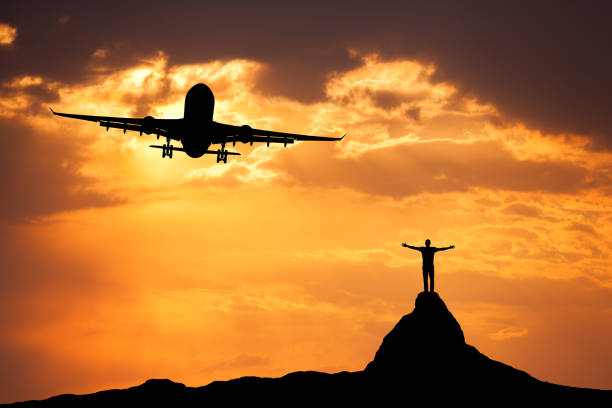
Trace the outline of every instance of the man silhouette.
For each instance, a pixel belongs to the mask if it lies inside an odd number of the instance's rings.
[[[424,292],[428,292],[428,283],[427,279],[429,275],[430,285],[430,291],[434,293],[434,254],[439,251],[442,251],[454,248],[454,244],[448,247],[440,248],[430,246],[431,242],[428,238],[425,242],[425,247],[418,247],[407,245],[406,243],[402,243],[402,246],[415,250],[421,251],[423,264],[422,266],[423,272],[424,288]]]

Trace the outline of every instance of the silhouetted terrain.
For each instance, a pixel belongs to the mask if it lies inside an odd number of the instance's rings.
[[[338,406],[392,403],[403,405],[420,405],[421,400],[434,405],[459,402],[475,405],[503,406],[512,403],[531,405],[538,403],[588,406],[612,403],[612,392],[561,386],[539,381],[524,372],[488,358],[466,343],[460,326],[436,292],[418,294],[414,311],[403,317],[385,337],[373,361],[369,363],[364,371],[331,374],[316,372],[295,372],[280,378],[245,377],[228,381],[220,381],[198,388],[192,388],[167,380],[149,380],[142,385],[122,390],[109,390],[87,395],[61,395],[42,401],[31,401],[14,404],[18,406],[97,406],[162,404],[170,406],[205,405],[242,405],[293,406],[297,405]]]

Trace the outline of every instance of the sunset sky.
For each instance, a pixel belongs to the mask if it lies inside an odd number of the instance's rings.
[[[457,245],[455,249],[436,255],[436,289],[463,328],[467,342],[489,357],[525,371],[539,379],[566,385],[612,389],[612,111],[611,7],[556,1],[500,6],[482,2],[313,2],[143,2],[50,2],[4,1],[0,6],[0,256],[0,403],[137,385],[150,378],[167,378],[193,386],[248,375],[277,377],[296,370],[361,371],[373,357],[383,337],[403,315],[411,312],[422,285],[419,254],[400,246],[403,241],[420,246],[427,237],[437,246]],[[348,136],[339,143],[302,142],[285,148],[238,144],[226,164],[217,164],[213,155],[194,159],[177,152],[171,161],[149,147],[155,136],[104,129],[95,124],[52,116],[48,109],[81,114],[167,118],[182,117],[186,90],[198,82],[206,83],[216,95],[214,119],[224,123],[315,135]]]

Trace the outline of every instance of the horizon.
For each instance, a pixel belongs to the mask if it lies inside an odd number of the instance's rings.
[[[134,386],[150,378],[167,378],[193,387],[246,375],[276,377],[299,370],[360,371],[371,361],[384,335],[411,309],[423,287],[420,255],[400,244],[456,247],[436,256],[436,289],[462,327],[466,341],[487,356],[550,383],[612,390],[612,274],[608,250],[612,243],[612,122],[609,117],[612,58],[607,51],[610,9],[567,2],[525,6],[415,2],[401,7],[383,2],[373,11],[367,2],[353,2],[349,11],[339,4],[327,9],[317,3],[291,7],[276,2],[240,5],[238,14],[223,5],[180,4],[170,9],[165,2],[122,6],[121,13],[92,13],[94,6],[72,1],[30,4],[9,1],[0,5],[0,128],[3,138],[0,267],[0,403]],[[237,143],[227,164],[216,163],[214,156],[161,158],[155,137],[53,116],[50,111],[111,116],[181,118],[186,91],[197,82],[207,84],[215,95],[214,121],[286,132],[345,137],[341,142],[301,142],[287,147]]]

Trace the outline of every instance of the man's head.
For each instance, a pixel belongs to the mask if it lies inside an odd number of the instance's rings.
[[[426,239],[425,243],[426,247],[429,247],[431,243],[430,239]]]

